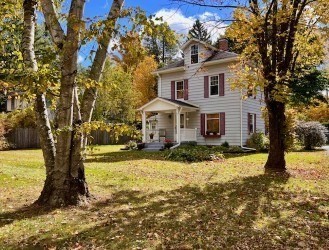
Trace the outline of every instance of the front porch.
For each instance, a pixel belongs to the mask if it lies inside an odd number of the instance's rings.
[[[175,143],[179,143],[189,141],[197,141],[197,128],[192,126],[191,119],[195,120],[199,109],[196,105],[176,100],[172,100],[158,97],[156,98],[139,109],[142,115],[142,126],[143,142],[149,143],[152,142],[164,142],[165,140],[169,140]]]
[[[161,136],[163,130],[155,129],[156,130],[150,129],[146,129],[145,134],[146,132],[145,141],[143,138],[143,141],[148,143],[151,142],[164,142],[166,138],[174,142],[180,142],[197,141],[197,128],[182,128],[178,130],[181,130],[177,134],[177,128],[175,128],[175,132],[173,137],[169,136],[170,135],[165,136]],[[150,133],[151,134],[153,134],[153,138],[151,139]],[[180,137],[180,140],[178,140],[178,135],[179,133]]]

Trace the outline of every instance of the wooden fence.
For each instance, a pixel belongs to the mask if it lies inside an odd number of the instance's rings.
[[[36,129],[32,128],[17,128],[10,132],[10,133],[7,137],[9,143],[13,145],[15,149],[16,148],[20,149],[27,148],[40,148],[40,142],[39,135]]]
[[[17,128],[10,132],[10,133],[7,137],[9,143],[11,143],[14,147],[18,149],[31,148],[40,148],[40,140],[39,135],[36,128]],[[125,136],[121,136],[118,141],[116,141],[112,138],[108,132],[99,130],[95,130],[97,131],[92,131],[91,134],[90,143],[94,145],[104,145],[123,144],[127,143],[130,139],[129,137]]]

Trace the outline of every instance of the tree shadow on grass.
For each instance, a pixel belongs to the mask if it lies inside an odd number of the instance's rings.
[[[164,160],[163,152],[150,152],[138,151],[132,150],[134,151],[126,151],[112,152],[104,153],[94,154],[88,157],[86,160],[87,163],[94,162],[119,162],[135,160],[140,160],[144,159],[151,160]]]
[[[38,236],[32,236],[21,243],[25,248],[52,246],[67,248],[74,247],[77,243],[87,249],[97,246],[103,249],[161,248],[168,249],[230,249],[276,249],[299,248],[325,248],[329,242],[327,238],[329,231],[327,224],[323,223],[326,215],[321,211],[320,207],[329,197],[320,197],[316,202],[305,200],[296,200],[296,194],[284,190],[284,184],[288,181],[288,176],[267,175],[256,176],[236,179],[226,183],[210,183],[203,187],[195,186],[184,186],[178,189],[166,192],[162,191],[147,194],[137,191],[121,191],[114,194],[110,199],[94,204],[93,211],[104,215],[97,220],[97,225],[75,234],[59,240],[44,239],[35,244]]]
[[[2,213],[0,213],[0,228],[4,226],[12,223],[16,221],[27,219],[44,215],[49,213],[53,211],[54,209],[52,208],[39,206],[38,204],[34,203],[33,204],[19,208],[18,210]]]

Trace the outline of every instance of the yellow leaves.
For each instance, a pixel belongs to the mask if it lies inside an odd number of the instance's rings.
[[[148,56],[140,63],[139,63],[133,75],[133,83],[134,89],[138,94],[139,97],[137,106],[141,106],[146,103],[152,99],[156,97],[156,92],[155,88],[156,84],[156,77],[151,73],[154,72],[157,68],[157,64],[153,57],[149,56]]]
[[[302,113],[306,116],[306,119],[311,121],[328,122],[329,120],[329,106],[327,103],[321,102],[318,105],[309,107],[304,109]]]
[[[137,140],[141,139],[141,132],[134,127],[135,126],[131,126],[124,124],[123,124],[106,123],[102,121],[92,121],[87,123],[83,123],[78,129],[78,133],[83,133],[87,135],[90,135],[91,131],[95,130],[99,130],[106,131],[111,134],[109,135],[117,141],[119,138],[119,136],[121,136],[125,135]]]

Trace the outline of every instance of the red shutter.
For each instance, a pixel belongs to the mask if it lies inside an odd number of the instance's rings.
[[[224,77],[224,72],[223,74],[219,74],[219,96],[224,96],[225,87],[224,80],[225,82]]]
[[[184,100],[188,100],[188,79],[185,79],[184,82]]]
[[[225,135],[225,114],[226,113],[222,112],[220,114],[220,135]]]
[[[247,129],[249,136],[250,134],[250,123],[251,125],[250,113],[247,113],[248,117],[247,127],[248,131]]]
[[[171,81],[171,99],[174,100],[175,100],[175,81]]]
[[[254,114],[254,130],[256,133],[256,127],[257,129],[256,124],[256,114]]]
[[[205,133],[205,114],[203,113],[201,114],[200,125],[200,131],[201,135],[203,135],[204,137]]]
[[[204,76],[204,98],[209,98],[209,76]]]

